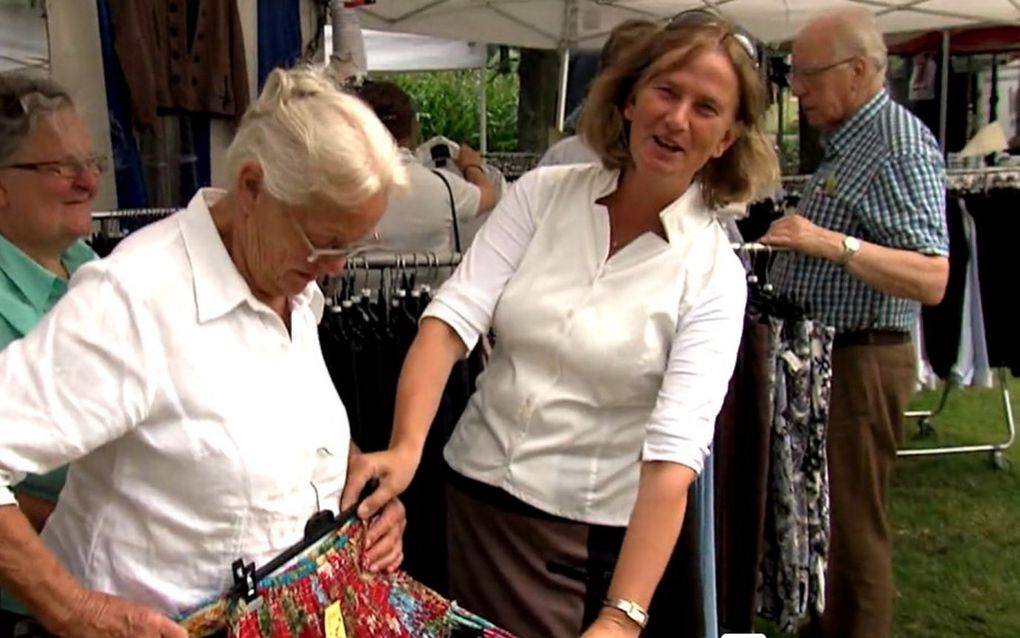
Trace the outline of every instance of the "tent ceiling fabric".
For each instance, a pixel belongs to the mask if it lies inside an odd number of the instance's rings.
[[[638,17],[665,19],[685,9],[714,6],[765,42],[777,43],[791,39],[805,22],[824,10],[852,6],[866,7],[877,15],[880,27],[887,33],[934,30],[983,24],[1020,25],[1020,0],[838,0],[378,0],[375,4],[361,9],[361,23],[365,27],[430,35],[440,37],[556,50],[564,45],[596,49],[614,25],[627,18]]]
[[[47,69],[49,62],[49,53],[47,44],[46,25],[41,8],[33,8],[24,3],[0,2],[0,72],[32,68]]]

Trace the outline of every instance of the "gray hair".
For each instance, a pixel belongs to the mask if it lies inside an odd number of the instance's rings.
[[[855,56],[862,56],[872,61],[877,71],[883,74],[886,70],[888,54],[886,45],[874,14],[862,7],[854,7],[830,12],[824,15],[832,31],[833,43],[839,59]]]
[[[249,107],[227,152],[228,171],[232,179],[236,179],[246,161],[256,161],[262,169],[264,184],[271,196],[291,205],[305,205],[315,193],[343,205],[356,205],[383,191],[402,190],[408,182],[396,143],[386,128],[367,105],[355,96],[340,91],[324,70],[304,67],[289,70],[277,69],[270,74],[258,99]]]
[[[39,119],[56,111],[74,106],[68,91],[50,79],[19,74],[0,74],[0,165],[6,163],[18,151],[34,129]]]

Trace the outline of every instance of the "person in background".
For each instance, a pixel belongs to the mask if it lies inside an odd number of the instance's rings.
[[[496,188],[486,172],[481,154],[464,144],[460,144],[458,156],[453,160],[463,177],[449,171],[437,172],[421,164],[412,151],[419,136],[417,117],[411,98],[395,83],[380,81],[367,81],[357,89],[357,93],[374,111],[396,140],[400,148],[401,161],[408,175],[409,186],[405,194],[390,200],[377,228],[382,238],[378,248],[399,253],[432,253],[441,259],[452,255],[455,250],[454,222],[461,225],[492,209],[497,200]]]
[[[930,131],[909,111],[892,101],[884,88],[887,51],[873,14],[862,8],[826,14],[808,23],[795,39],[792,50],[791,86],[809,123],[822,131],[825,158],[805,188],[797,213],[775,221],[760,241],[793,251],[778,254],[770,277],[777,290],[835,329],[827,445],[831,526],[824,615],[809,627],[806,635],[830,638],[885,638],[891,633],[893,599],[892,542],[886,511],[886,494],[903,432],[903,414],[914,384],[915,357],[910,335],[920,304],[938,304],[948,280],[948,239],[945,217],[945,170],[939,146]]]
[[[66,292],[68,279],[82,265],[96,258],[96,254],[81,240],[91,232],[91,204],[98,190],[99,177],[106,162],[94,155],[88,132],[67,91],[50,80],[13,74],[0,76],[0,350],[29,332]],[[30,474],[13,489],[20,508],[36,531],[41,531],[53,510],[66,477],[66,466],[42,475]],[[13,602],[0,590],[0,610],[13,608]],[[0,611],[0,635],[4,635],[6,614]]]
[[[365,516],[407,487],[421,458],[423,445],[452,365],[493,328],[496,343],[486,369],[444,453],[451,469],[447,495],[451,596],[523,638],[599,638],[637,636],[648,619],[646,612],[679,536],[689,487],[703,465],[732,372],[743,325],[746,290],[744,271],[714,215],[715,209],[766,194],[778,180],[778,160],[761,127],[766,101],[752,42],[724,19],[702,11],[685,13],[634,43],[595,80],[582,116],[580,133],[600,157],[598,163],[538,168],[521,177],[496,207],[463,261],[429,306],[404,364],[398,388],[391,448],[354,460],[343,502],[351,502],[369,478],[380,478],[380,489],[361,506]],[[683,615],[676,600],[651,609],[650,635],[688,635],[695,620]]]
[[[77,637],[184,638],[187,632],[169,619],[221,594],[231,583],[231,563],[240,558],[261,566],[304,537],[305,522],[321,508],[336,508],[353,448],[346,414],[322,359],[317,328],[325,303],[315,278],[340,271],[383,214],[389,193],[407,183],[397,148],[384,126],[360,100],[340,92],[320,71],[277,69],[271,73],[258,100],[248,108],[228,152],[230,190],[202,189],[184,210],[131,234],[109,257],[80,266],[67,293],[33,330],[0,353],[0,581],[34,617],[18,619],[15,631]],[[40,537],[17,506],[10,489],[26,473],[42,474],[70,462],[67,483]],[[390,500],[367,528],[364,567],[377,572],[395,569],[402,560],[403,507]]]
[[[649,20],[634,18],[620,23],[611,31],[600,52],[599,65],[600,73],[620,58],[621,54],[631,45],[643,38],[648,37],[658,29],[658,25]],[[546,166],[581,163],[600,162],[599,154],[588,146],[580,135],[576,134],[561,139],[547,150],[539,162],[538,166]],[[576,110],[583,112],[584,102]]]
[[[0,75],[0,350],[32,329],[67,290],[67,281],[77,268],[97,256],[82,240],[91,232],[91,204],[97,194],[99,178],[106,161],[94,154],[88,131],[66,90],[50,80],[16,75]],[[41,530],[56,501],[66,475],[66,467],[42,476],[30,475],[14,490],[21,508],[37,530]]]

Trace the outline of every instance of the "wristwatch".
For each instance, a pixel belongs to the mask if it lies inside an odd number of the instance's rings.
[[[847,235],[842,239],[842,253],[839,260],[840,266],[844,266],[861,250],[861,243],[859,239],[853,236]]]
[[[621,611],[632,621],[642,629],[646,627],[649,617],[647,611],[640,605],[633,601],[622,599],[606,599],[602,605],[613,608]]]

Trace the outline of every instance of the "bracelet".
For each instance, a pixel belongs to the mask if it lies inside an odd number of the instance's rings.
[[[603,606],[612,608],[623,612],[627,618],[639,626],[639,628],[644,629],[648,622],[649,616],[646,610],[640,605],[634,601],[622,599],[607,599],[603,602]]]
[[[467,164],[461,168],[461,172],[466,174],[468,168],[475,168],[479,170],[484,174],[487,174],[485,169],[482,165],[478,164]]]

